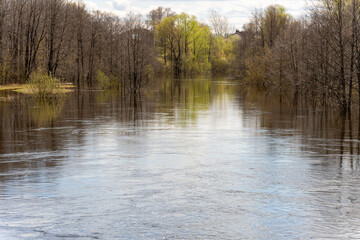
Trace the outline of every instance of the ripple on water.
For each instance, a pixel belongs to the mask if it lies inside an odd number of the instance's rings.
[[[302,108],[295,112],[292,104],[279,106],[262,94],[248,92],[252,97],[241,92],[236,83],[225,79],[214,82],[203,79],[199,81],[175,81],[163,86],[152,97],[145,94],[142,100],[118,96],[107,95],[103,92],[83,92],[81,98],[71,97],[64,102],[64,108],[39,123],[30,113],[28,108],[20,103],[17,109],[20,118],[14,122],[10,116],[19,116],[9,107],[0,117],[3,124],[0,129],[0,239],[211,239],[343,239],[360,238],[360,203],[358,141],[354,135],[358,129],[346,120],[343,133],[339,127],[344,124],[334,119],[325,124],[320,112],[310,114]]]

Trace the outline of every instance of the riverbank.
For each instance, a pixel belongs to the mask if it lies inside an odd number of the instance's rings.
[[[31,94],[29,95],[37,94],[36,87],[30,84],[10,84],[6,85],[0,85],[0,91],[12,91],[24,94]],[[62,85],[61,83],[61,88],[57,89],[52,93],[54,94],[59,94],[73,92],[76,87],[74,84],[63,83]]]

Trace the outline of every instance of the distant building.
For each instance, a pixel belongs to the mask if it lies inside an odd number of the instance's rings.
[[[237,29],[235,33],[231,34],[230,37],[239,39],[240,40],[244,38],[246,33],[245,31],[240,31]]]

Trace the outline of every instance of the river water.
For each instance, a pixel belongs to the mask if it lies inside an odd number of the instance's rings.
[[[360,233],[359,120],[341,117],[330,111],[312,109],[311,104],[288,96],[277,97],[246,89],[229,79],[167,80],[141,95],[120,95],[109,92],[84,91],[79,94],[71,94],[65,98],[45,102],[5,92],[0,95],[0,239],[251,239],[359,239]]]

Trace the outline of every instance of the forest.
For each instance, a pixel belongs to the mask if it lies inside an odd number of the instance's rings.
[[[272,90],[281,93],[290,92],[304,96],[312,100],[314,105],[320,107],[328,106],[337,108],[342,112],[347,112],[353,108],[354,103],[360,107],[360,17],[360,1],[354,0],[320,0],[312,4],[308,10],[308,14],[298,19],[294,18],[288,14],[282,6],[276,5],[270,6],[263,10],[256,10],[250,22],[244,26],[241,39],[236,56],[238,68],[248,82],[255,85],[259,88]]]
[[[87,11],[85,4],[81,2],[76,3],[63,0],[0,0],[0,84],[19,83],[25,83],[34,79],[44,79],[50,82],[57,78],[63,81],[75,83],[79,88],[99,86],[103,88],[114,88],[132,91],[137,91],[150,80],[160,73],[192,74],[208,72],[211,68],[211,54],[224,58],[223,45],[227,45],[224,36],[216,37],[212,35],[209,26],[198,22],[195,16],[190,16],[186,13],[176,14],[169,9],[160,7],[152,11],[145,17],[138,14],[130,13],[125,17],[121,18],[112,14],[97,11],[91,12]],[[52,77],[46,79],[45,74]],[[222,18],[215,14],[214,17]],[[228,51],[229,55],[233,53]]]
[[[44,83],[57,81],[74,83],[78,89],[99,87],[137,92],[158,76],[166,74],[176,78],[198,74],[227,74],[235,77],[245,84],[270,93],[283,94],[293,94],[311,99],[315,107],[333,107],[344,113],[360,106],[360,0],[321,0],[313,2],[302,17],[294,18],[281,5],[271,5],[264,9],[254,9],[252,17],[242,30],[232,30],[225,16],[221,16],[215,12],[210,12],[208,24],[198,21],[196,17],[183,13],[175,13],[171,9],[160,7],[151,11],[145,17],[133,12],[122,18],[113,14],[97,11],[89,12],[83,2],[76,3],[64,0],[0,0],[0,85],[44,81]]]

